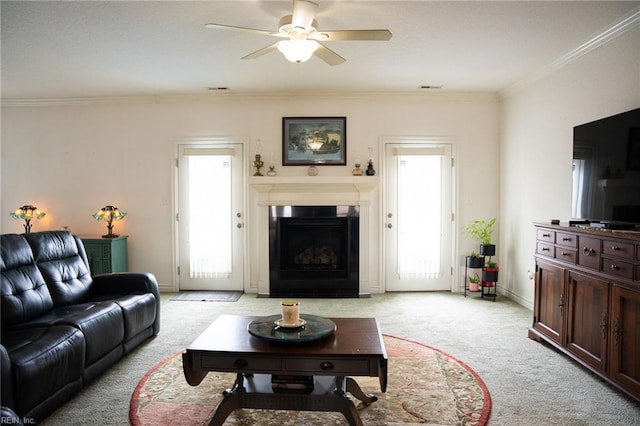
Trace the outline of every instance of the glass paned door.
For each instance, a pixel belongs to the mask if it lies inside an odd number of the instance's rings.
[[[385,257],[385,287],[387,291],[424,291],[451,290],[453,277],[452,272],[452,165],[450,144],[386,143],[385,148],[385,231],[384,237]]]
[[[179,145],[179,166],[178,227],[179,254],[178,277],[180,290],[243,290],[244,215],[243,211],[242,156],[242,144],[220,144],[218,145]]]

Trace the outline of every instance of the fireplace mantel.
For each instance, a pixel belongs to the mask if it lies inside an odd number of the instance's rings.
[[[377,235],[370,218],[372,200],[377,199],[380,179],[376,176],[267,176],[259,177],[251,176],[248,181],[251,195],[250,203],[255,214],[251,220],[250,233],[254,242],[251,257],[257,259],[257,263],[254,267],[255,279],[251,289],[263,296],[269,296],[269,257],[269,234],[268,211],[269,206],[296,205],[300,206],[327,205],[360,205],[360,245],[359,296],[371,295],[370,277],[374,274],[377,263],[377,244],[372,244],[371,238]]]
[[[258,203],[262,205],[285,205],[294,204],[303,205],[307,201],[311,201],[315,204],[329,205],[340,204],[346,204],[361,205],[369,203],[370,193],[376,190],[379,184],[379,179],[375,176],[311,176],[271,177],[266,176],[262,177],[249,177],[249,186],[260,195]]]

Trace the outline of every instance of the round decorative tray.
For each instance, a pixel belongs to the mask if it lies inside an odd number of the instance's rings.
[[[326,318],[318,316],[305,314],[300,314],[300,324],[296,326],[281,326],[282,315],[273,315],[260,318],[252,321],[248,326],[248,331],[251,335],[268,340],[278,342],[294,343],[318,340],[327,336],[335,332],[336,328],[336,324],[332,321]]]

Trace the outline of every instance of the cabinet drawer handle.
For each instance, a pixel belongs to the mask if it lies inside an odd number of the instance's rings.
[[[240,368],[244,368],[248,366],[248,361],[244,359],[238,359],[234,361],[234,366]]]
[[[325,362],[327,361],[323,362],[320,365],[321,370],[325,371],[334,369],[334,366],[332,362]]]
[[[562,252],[562,256],[570,256],[570,253],[566,252]]]
[[[610,267],[610,268],[612,271],[616,271],[620,269],[619,266],[612,264]]]
[[[545,238],[547,238],[551,237],[551,235],[547,233],[545,233],[541,235]]]
[[[544,247],[543,246],[542,251],[550,251],[550,248],[546,247]]]
[[[573,240],[569,237],[565,237],[561,240],[566,241],[570,241]]]
[[[583,253],[588,256],[590,256],[595,255],[595,250],[591,248],[585,247],[583,249]]]
[[[611,249],[614,251],[619,251],[622,249],[618,246],[613,245]]]

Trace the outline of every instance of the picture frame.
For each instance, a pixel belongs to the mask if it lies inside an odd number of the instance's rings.
[[[346,165],[347,140],[346,135],[346,117],[282,117],[282,140],[283,166],[314,165]]]

